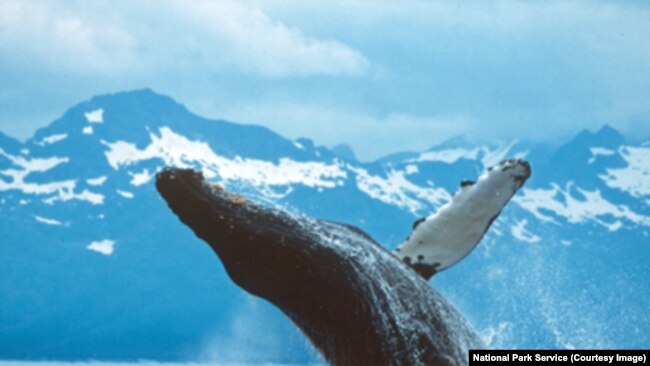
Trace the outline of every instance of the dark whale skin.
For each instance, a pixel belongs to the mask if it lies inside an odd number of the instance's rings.
[[[201,173],[187,169],[166,168],[157,174],[155,186],[173,212],[202,239],[208,243],[221,260],[228,274],[235,283],[246,291],[269,301],[282,310],[304,333],[331,365],[463,365],[468,363],[468,349],[484,347],[473,329],[455,309],[419,275],[363,232],[352,226],[320,220],[263,207],[245,201],[239,196],[230,194],[206,182]]]

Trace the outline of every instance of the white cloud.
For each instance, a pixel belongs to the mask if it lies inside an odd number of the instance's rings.
[[[103,74],[147,75],[171,66],[186,65],[214,70],[231,69],[268,77],[323,74],[332,75],[361,75],[369,64],[366,58],[358,51],[336,40],[310,37],[297,28],[271,19],[258,8],[248,4],[229,0],[207,1],[201,0],[133,3],[125,1],[107,3],[97,2],[73,5],[63,1],[2,0],[2,11],[0,15],[0,40],[4,44],[0,50],[4,56],[19,64],[22,59],[31,63],[81,72],[99,72]]]
[[[17,63],[26,62],[30,65],[36,64],[77,72],[92,71],[108,72],[117,69],[126,68],[135,55],[136,39],[119,24],[107,22],[100,11],[94,14],[86,14],[68,9],[64,2],[19,0],[2,0],[2,12],[0,12],[0,40],[3,45],[0,49],[2,56]]]
[[[616,24],[618,29],[626,32],[632,28],[648,30],[650,26],[646,21],[649,11],[645,6],[617,1],[602,1],[596,2],[581,0],[555,1],[528,1],[504,0],[488,2],[479,0],[461,2],[446,0],[408,0],[400,3],[388,0],[362,1],[334,0],[326,2],[310,2],[295,0],[270,1],[266,0],[249,1],[273,16],[299,23],[301,18],[306,22],[330,26],[335,23],[344,27],[346,32],[351,27],[373,27],[389,22],[410,27],[445,28],[452,31],[471,30],[505,33],[515,36],[520,32],[543,30],[560,31],[567,28],[586,33],[568,35],[573,37],[591,34],[594,39],[601,35],[620,37],[621,32],[612,32],[604,26]],[[641,34],[624,34],[625,37],[636,37],[640,40]]]
[[[348,74],[355,75],[363,73],[369,63],[360,52],[336,40],[323,40],[305,35],[300,29],[272,20],[258,8],[245,3],[227,0],[213,1],[198,0],[191,2],[174,2],[174,10],[188,25],[205,38],[201,46],[200,54],[212,58],[206,62],[217,64],[225,62],[234,67],[272,77],[280,77],[293,75],[334,74]]]
[[[348,142],[364,160],[398,150],[424,148],[461,132],[479,139],[527,139],[550,141],[568,138],[581,128],[592,128],[606,120],[624,133],[648,136],[647,125],[650,64],[650,22],[650,7],[641,2],[585,1],[417,1],[398,3],[385,0],[312,2],[291,0],[127,1],[0,0],[0,67],[0,130],[22,138],[60,115],[62,111],[92,95],[148,86],[175,98],[200,115],[268,125],[288,137],[306,136],[328,145]],[[85,126],[84,133],[91,134],[93,129]]]

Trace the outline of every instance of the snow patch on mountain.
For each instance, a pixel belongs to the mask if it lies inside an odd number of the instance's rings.
[[[69,158],[65,157],[61,158],[60,157],[38,158],[28,159],[22,156],[15,156],[10,154],[6,152],[0,147],[0,155],[5,157],[11,161],[14,164],[23,169],[22,171],[26,172],[25,176],[33,172],[44,172],[49,170],[55,167],[60,164],[69,162]],[[5,170],[0,173],[9,171],[10,170]]]
[[[123,197],[129,199],[133,199],[135,197],[133,193],[131,192],[120,190],[116,190],[117,193]]]
[[[65,157],[56,157],[27,159],[22,156],[14,156],[5,152],[0,147],[0,155],[4,156],[10,160],[16,167],[0,171],[0,176],[4,176],[10,178],[10,182],[0,178],[0,191],[17,190],[25,194],[40,195],[54,195],[43,200],[46,204],[52,204],[57,201],[67,201],[75,199],[89,202],[93,204],[102,204],[104,199],[103,195],[95,193],[85,190],[80,193],[75,193],[76,184],[76,180],[56,181],[42,184],[31,182],[25,182],[26,177],[35,172],[46,172],[61,164],[69,162],[69,158]]]
[[[34,218],[36,221],[47,225],[57,226],[61,226],[64,224],[58,220],[46,218],[41,216],[35,215]]]
[[[43,146],[50,145],[63,140],[67,138],[69,136],[66,134],[53,134],[55,135],[48,136],[44,138],[40,141],[39,142],[35,142],[36,145]]]
[[[61,181],[42,184],[32,183],[27,183],[23,181],[25,175],[23,172],[14,170],[6,170],[4,171],[0,171],[0,175],[8,176],[13,179],[11,182],[6,182],[0,179],[0,191],[13,190],[18,190],[25,194],[46,195],[59,192],[70,192],[74,190],[75,184],[74,180]]]
[[[624,146],[619,149],[619,154],[627,163],[626,168],[614,169],[607,169],[607,174],[598,176],[610,187],[624,191],[637,198],[650,195],[650,148],[644,147],[638,147]]]
[[[394,206],[407,210],[413,214],[421,214],[427,207],[424,202],[429,203],[437,208],[451,199],[451,195],[445,190],[441,188],[423,188],[409,181],[405,176],[405,172],[392,170],[387,173],[387,177],[383,177],[371,174],[364,169],[348,166],[348,168],[356,174],[357,185],[360,190],[373,198]]]
[[[149,171],[149,170],[145,168],[142,172],[137,173],[129,172],[129,174],[132,178],[130,182],[133,185],[137,187],[147,183],[153,178],[154,174],[150,172]]]
[[[627,205],[616,205],[603,198],[599,190],[589,191],[573,186],[573,182],[569,182],[564,190],[554,183],[547,189],[523,189],[521,195],[516,196],[512,201],[531,213],[537,218],[543,221],[557,223],[549,213],[565,218],[570,223],[579,223],[594,222],[607,228],[612,231],[618,230],[622,225],[617,219],[623,219],[639,225],[650,226],[650,217],[645,216],[635,213]],[[617,220],[611,222],[612,218]],[[576,192],[578,196],[571,192]]]
[[[106,256],[107,256],[111,255],[114,251],[115,241],[107,239],[104,240],[91,242],[86,248],[92,251],[95,251]]]
[[[588,160],[588,164],[593,164],[596,160],[598,156],[609,156],[613,155],[617,152],[615,151],[610,149],[599,147],[591,147],[590,150],[592,157]]]
[[[407,175],[415,174],[419,172],[419,167],[418,169],[417,165],[410,164],[405,167],[405,171]]]
[[[479,151],[482,150],[478,148],[470,149],[459,149],[449,149],[434,151],[430,151],[422,153],[415,161],[421,162],[430,161],[442,162],[450,164],[455,162],[463,158],[466,159],[473,160],[477,159]]]
[[[483,146],[471,149],[459,148],[453,148],[430,151],[425,152],[420,154],[418,158],[417,158],[412,161],[421,162],[430,161],[443,162],[449,164],[454,163],[461,159],[474,160],[480,160],[484,167],[492,166],[503,160],[511,151],[513,146],[518,142],[514,141],[509,144],[495,147]],[[524,156],[515,156],[519,158]]]
[[[70,161],[67,157],[62,158],[58,157],[26,159],[24,156],[14,156],[5,152],[4,150],[0,148],[0,156],[6,157],[14,164],[14,168],[7,169],[0,171],[0,176],[4,176],[10,178],[8,182],[0,178],[0,191],[13,190],[18,190],[28,194],[47,194],[62,190],[73,188],[74,181],[57,182],[44,184],[30,183],[24,181],[26,177],[35,172],[45,172],[61,164]]]
[[[299,162],[286,158],[281,158],[278,164],[260,160],[237,157],[229,159],[215,153],[206,142],[198,141],[193,141],[182,135],[175,133],[170,127],[161,127],[159,130],[160,136],[150,132],[151,143],[141,150],[131,143],[123,141],[110,142],[102,141],[109,149],[105,154],[109,164],[115,170],[122,166],[128,166],[151,159],[161,159],[165,165],[184,168],[201,167],[206,178],[213,179],[217,178],[223,181],[243,181],[259,187],[295,184],[300,184],[309,187],[332,188],[343,185],[347,174],[339,164],[329,164],[321,162]]]
[[[525,228],[528,223],[527,219],[517,221],[511,228],[511,233],[516,239],[530,243],[538,243],[542,238],[537,235],[532,233]]]
[[[99,186],[103,185],[106,180],[107,180],[107,176],[99,176],[101,177],[94,178],[90,178],[86,180],[87,183],[92,186]]]
[[[87,122],[100,124],[104,122],[103,116],[104,110],[100,108],[86,113],[84,113],[85,119],[86,117]]]
[[[71,183],[69,187],[70,188],[66,187],[66,189],[58,190],[56,195],[50,197],[43,200],[44,203],[51,205],[57,202],[64,202],[72,200],[77,200],[89,202],[93,205],[100,205],[104,203],[105,196],[101,194],[90,191],[85,189],[80,193],[75,193],[75,181],[67,181],[64,183]]]

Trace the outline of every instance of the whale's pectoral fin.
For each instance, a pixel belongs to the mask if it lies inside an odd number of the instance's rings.
[[[396,256],[427,280],[435,274],[452,266],[464,258],[477,246],[505,206],[531,175],[531,167],[527,161],[520,159],[508,159],[489,169],[476,180],[461,180],[460,190],[452,197],[451,201],[442,207],[434,214],[414,222],[412,232],[394,252]]]

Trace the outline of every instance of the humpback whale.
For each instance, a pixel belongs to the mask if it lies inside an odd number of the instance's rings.
[[[395,250],[394,254],[416,270],[425,279],[431,278],[434,274],[450,267],[466,256],[475,248],[507,203],[531,175],[531,169],[529,163],[521,159],[509,159],[491,167],[475,181],[463,180],[460,184],[460,188],[451,201],[430,216],[414,221],[412,234]]]
[[[265,299],[276,306],[297,325],[331,365],[467,365],[469,348],[483,348],[481,340],[463,317],[414,270],[355,226],[321,220],[256,205],[207,182],[199,171],[184,169],[166,168],[156,175],[156,188],[173,212],[203,240],[209,245],[220,259],[231,279],[247,292]]]

